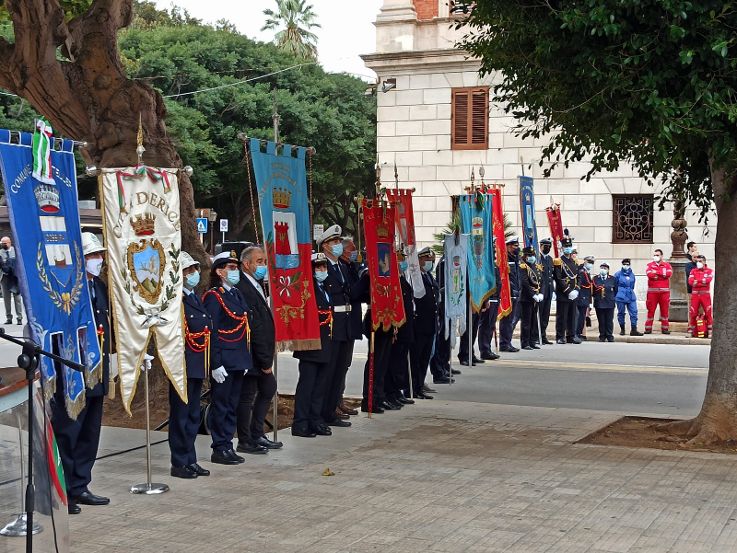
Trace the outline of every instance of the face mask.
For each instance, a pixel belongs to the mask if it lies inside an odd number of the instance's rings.
[[[600,274],[602,277],[606,277],[608,274],[608,269],[603,268],[601,269],[600,270]]]
[[[327,270],[315,270],[314,275],[316,280],[321,283],[326,280],[328,274]]]
[[[331,253],[336,257],[340,257],[343,253],[343,244],[339,243],[332,246],[331,247]]]
[[[85,264],[86,268],[86,271],[94,276],[99,276],[103,263],[103,259],[99,258],[87,259]]]
[[[629,272],[630,268],[630,266],[628,265],[624,265],[623,264],[622,269],[625,272]]]
[[[200,281],[200,273],[196,271],[196,272],[190,274],[186,276],[185,283],[186,287],[190,289],[194,289],[198,285]]]
[[[696,266],[698,269],[702,269],[704,267],[704,263],[702,262],[698,262],[697,261]]]
[[[408,262],[406,261],[400,261],[399,263],[399,267],[400,271],[405,272],[408,268]]]
[[[593,267],[594,266],[590,263],[585,263],[584,266],[587,271],[591,271],[591,270]]]
[[[352,262],[356,262],[358,258],[358,252],[359,251],[355,250],[349,253],[349,260]]]
[[[263,265],[258,265],[260,266],[257,266],[254,272],[254,278],[257,280],[262,280],[267,276],[268,272],[267,266]]]
[[[543,246],[541,252],[546,255],[551,251],[551,247],[546,245],[547,246]]]
[[[661,257],[658,255],[654,255],[653,257],[653,261],[658,262],[660,261]]]
[[[423,266],[425,271],[427,272],[431,272],[433,268],[434,263],[431,261],[426,261]]]
[[[536,263],[536,257],[532,256],[526,258],[527,263],[531,265]]]
[[[240,281],[240,274],[239,270],[235,269],[236,270],[229,270],[228,269],[226,278],[228,283],[233,286],[237,285]]]
[[[573,248],[571,247],[565,247],[564,249],[563,247],[563,252],[565,255],[569,255],[572,254],[573,250]]]

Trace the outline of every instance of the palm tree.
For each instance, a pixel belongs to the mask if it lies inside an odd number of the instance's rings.
[[[316,15],[311,4],[306,4],[306,0],[276,0],[277,10],[266,9],[263,13],[267,18],[265,23],[261,30],[277,30],[274,41],[281,48],[301,58],[312,60],[317,60],[317,36],[310,30],[321,27],[316,21]]]

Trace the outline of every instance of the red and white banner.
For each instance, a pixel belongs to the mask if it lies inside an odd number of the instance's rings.
[[[547,216],[553,244],[555,258],[560,257],[559,253],[560,243],[563,237],[563,227],[559,204],[552,204],[550,207],[546,208],[546,212]]]
[[[512,313],[512,307],[510,277],[506,246],[503,209],[501,189],[497,188],[490,188],[486,191],[492,196],[492,229],[495,240],[495,263],[499,270],[500,279],[497,285],[499,287],[499,306],[498,319],[502,319]]]
[[[412,189],[385,189],[390,204],[394,207],[396,230],[400,245],[404,247],[405,254],[408,265],[406,277],[412,285],[415,298],[422,298],[425,294],[425,289],[422,279],[417,250],[412,199]]]

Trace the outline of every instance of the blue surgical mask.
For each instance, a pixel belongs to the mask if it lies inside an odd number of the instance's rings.
[[[321,283],[326,280],[328,274],[327,270],[315,270],[314,275],[316,280]]]
[[[226,279],[229,284],[233,286],[237,285],[240,281],[240,271],[236,269],[234,270],[228,270],[227,273]]]
[[[630,270],[630,266],[628,265],[623,265],[622,267],[622,271],[625,272],[629,272]]]
[[[260,266],[257,266],[254,272],[254,278],[257,280],[264,280],[268,273],[268,271],[267,266],[263,265],[258,265]]]
[[[343,253],[343,247],[342,243],[338,243],[331,246],[331,253],[336,257],[340,257]]]
[[[358,258],[358,252],[359,251],[355,250],[349,253],[349,260],[352,262],[356,262]]]
[[[408,268],[408,262],[406,261],[400,261],[399,263],[399,267],[400,271],[405,272]]]
[[[534,256],[530,256],[526,258],[527,263],[533,265],[531,264],[535,264],[536,260],[536,257]]]
[[[190,289],[194,289],[198,285],[200,281],[200,272],[196,271],[191,273],[186,276],[185,282],[185,286]]]
[[[427,272],[431,272],[433,268],[434,264],[432,261],[425,261],[423,266],[425,271]]]
[[[593,267],[594,266],[590,263],[585,263],[584,266],[587,271],[591,271],[591,270]]]
[[[573,248],[571,247],[565,247],[564,249],[563,247],[563,252],[565,255],[569,255],[573,253]]]
[[[609,272],[608,269],[604,268],[603,268],[601,269],[600,270],[600,274],[602,277],[606,277],[607,276]]]

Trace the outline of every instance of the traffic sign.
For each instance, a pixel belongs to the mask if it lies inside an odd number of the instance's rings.
[[[226,232],[228,231],[229,221],[228,219],[221,219],[220,222],[220,231],[222,232]]]
[[[196,220],[197,228],[197,232],[201,234],[206,234],[208,231],[208,219],[203,217],[201,218],[197,218]]]
[[[313,239],[315,239],[324,232],[324,225],[320,224],[314,224],[313,227]]]

